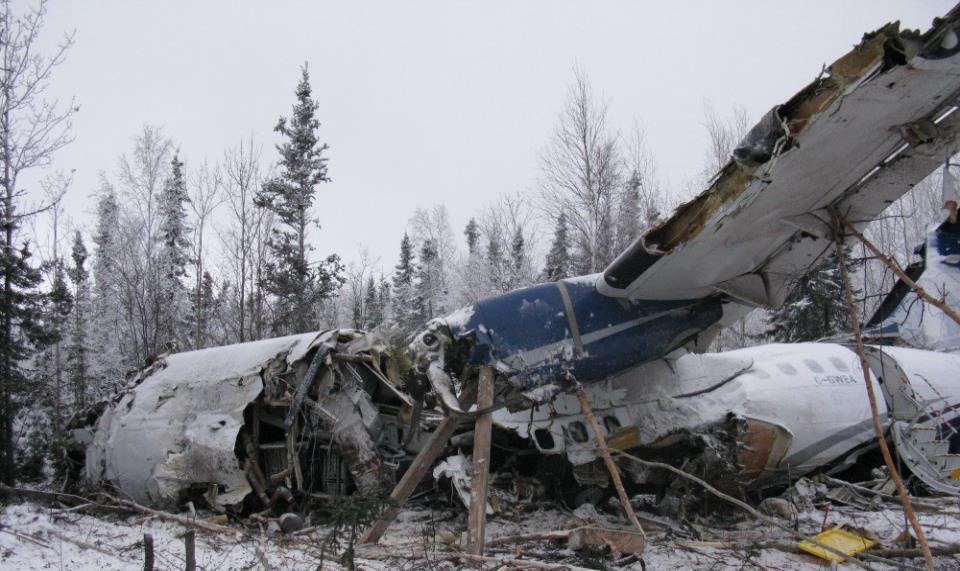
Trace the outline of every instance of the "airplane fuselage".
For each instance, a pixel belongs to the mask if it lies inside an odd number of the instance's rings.
[[[695,300],[625,300],[604,296],[595,289],[595,275],[526,287],[482,300],[439,321],[447,328],[459,355],[470,365],[496,365],[501,372],[508,372],[520,389],[526,390],[549,384],[563,384],[571,375],[581,382],[592,382],[628,368],[663,356],[685,343],[721,318],[723,311],[718,297]],[[451,372],[460,371],[462,363],[453,363],[447,359]]]

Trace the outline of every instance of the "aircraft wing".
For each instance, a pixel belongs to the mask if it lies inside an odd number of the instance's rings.
[[[752,305],[778,307],[787,294],[791,278],[802,274],[832,246],[831,207],[837,207],[847,218],[861,227],[939,166],[960,147],[960,113],[955,113],[960,93],[960,7],[956,7],[927,32],[901,31],[895,22],[865,36],[861,43],[826,69],[822,75],[783,104],[775,107],[751,130],[713,180],[710,187],[641,237],[605,269],[596,286],[603,295],[633,299],[694,299],[721,292]]]

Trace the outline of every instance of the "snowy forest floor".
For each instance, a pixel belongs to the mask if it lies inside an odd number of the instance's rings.
[[[143,569],[145,532],[154,537],[156,569],[183,569],[185,564],[184,525],[138,514],[87,514],[79,510],[27,502],[4,505],[0,514],[0,569],[110,570]],[[706,520],[681,526],[670,524],[673,530],[652,523],[648,535],[649,543],[643,555],[645,566],[634,558],[605,554],[598,550],[574,552],[561,543],[538,541],[487,548],[487,556],[509,560],[518,557],[546,564],[546,569],[763,569],[780,570],[830,568],[826,562],[791,548],[796,542],[786,533],[745,518],[737,523],[720,524]],[[196,542],[197,570],[279,569],[342,569],[335,556],[322,550],[331,529],[321,525],[311,532],[291,536],[265,529],[248,520],[248,527],[231,534],[212,534],[197,529]],[[442,570],[467,568],[457,557],[456,545],[467,526],[464,510],[413,508],[403,511],[379,546],[358,546],[355,561],[357,570]],[[897,541],[905,527],[903,514],[895,503],[869,506],[833,505],[828,516],[829,524],[843,524],[872,533],[884,547],[899,547]],[[502,537],[567,529],[585,523],[570,512],[549,506],[530,506],[513,515],[500,514],[488,520],[487,541]],[[926,498],[918,514],[933,548],[960,543],[960,502],[955,498]],[[812,535],[819,532],[825,515],[811,506],[782,521],[802,533]],[[626,521],[613,513],[591,511],[595,525],[626,528]],[[937,556],[937,569],[960,569],[960,556]],[[520,567],[490,561],[484,569],[514,569]],[[898,568],[869,560],[870,569]],[[900,561],[922,567],[922,559]]]

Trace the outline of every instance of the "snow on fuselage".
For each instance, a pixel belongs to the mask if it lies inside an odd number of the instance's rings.
[[[732,414],[743,420],[735,437],[740,444],[740,480],[759,485],[774,484],[818,469],[843,467],[874,442],[871,413],[857,353],[844,345],[820,343],[762,345],[718,354],[685,354],[648,363],[586,387],[595,411],[612,444],[620,448],[656,449],[670,446],[671,436],[685,432],[694,434],[721,423]],[[501,410],[495,416],[496,423],[531,439],[544,454],[565,454],[575,466],[596,460],[596,444],[574,397],[565,394],[550,404],[513,414]],[[909,382],[924,396],[939,394],[951,403],[960,403],[960,386],[954,375],[960,358],[951,355],[903,349],[877,348],[902,363]],[[870,374],[883,423],[888,424],[888,405],[877,375]]]

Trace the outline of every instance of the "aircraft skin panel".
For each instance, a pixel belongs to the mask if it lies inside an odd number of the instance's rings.
[[[769,484],[790,476],[796,477],[843,457],[874,438],[858,357],[849,348],[832,344],[804,343],[800,344],[774,344],[709,355],[686,354],[674,360],[659,360],[636,367],[585,388],[601,424],[621,427],[608,433],[611,445],[630,448],[652,446],[672,434],[685,431],[696,432],[723,422],[730,414],[780,429],[782,450],[758,450],[756,458],[739,458],[740,463],[750,468],[747,480]],[[572,436],[585,434],[571,424],[585,422],[575,397],[563,394],[548,404],[514,414],[502,409],[494,414],[495,424],[532,440],[544,454],[564,454],[576,466],[596,460],[596,443],[588,432],[580,443]],[[539,429],[551,433],[553,447],[545,450],[534,436]],[[758,474],[752,467],[765,466]],[[878,395],[881,389],[873,378]],[[740,438],[754,436],[749,432]]]
[[[912,160],[886,162],[911,139],[914,144],[904,152],[924,155],[926,147],[937,147],[938,158],[958,150],[957,117],[949,117],[926,138],[914,137],[909,127],[918,121],[925,125],[938,118],[951,106],[960,88],[960,53],[934,58],[916,54],[908,62],[890,63],[890,50],[907,39],[888,25],[834,64],[835,75],[813,83],[820,88],[807,88],[775,112],[782,123],[782,154],[759,164],[732,160],[721,172],[709,189],[692,201],[678,208],[672,217],[641,238],[645,253],[659,252],[658,256],[632,266],[633,275],[620,271],[638,251],[635,246],[611,264],[596,285],[606,295],[636,299],[682,299],[709,296],[717,285],[751,273],[762,273],[774,257],[800,237],[821,243],[798,260],[808,264],[823,252],[829,237],[829,226],[824,225],[825,236],[815,236],[783,221],[812,213],[829,223],[824,207],[840,204],[849,211],[876,213],[889,203],[873,200],[861,179],[880,165],[899,183],[883,187],[884,201],[895,192],[902,194],[936,167],[935,162]],[[952,14],[927,35],[933,37],[953,28],[956,16]],[[771,294],[771,305],[780,300]]]
[[[598,294],[590,281],[579,279],[545,284],[521,289],[476,303],[463,313],[464,319],[444,319],[448,332],[455,340],[468,339],[473,342],[466,360],[469,365],[495,364],[510,370],[517,389],[527,389],[562,381],[569,373],[582,382],[596,381],[639,362],[654,359],[675,349],[688,339],[689,335],[705,328],[720,319],[722,312],[719,300],[633,301],[618,300]]]

